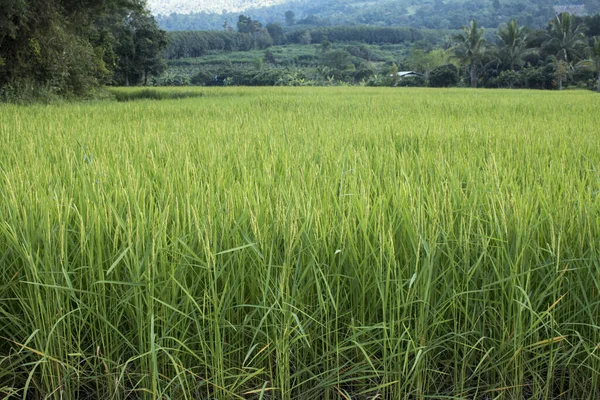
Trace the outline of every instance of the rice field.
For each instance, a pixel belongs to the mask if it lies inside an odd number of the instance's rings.
[[[135,89],[117,89],[125,102],[104,101],[44,106],[0,105],[0,398],[9,399],[552,399],[599,399],[600,387],[600,96],[585,91],[556,92],[345,88],[224,88],[210,89],[163,89],[137,102]]]

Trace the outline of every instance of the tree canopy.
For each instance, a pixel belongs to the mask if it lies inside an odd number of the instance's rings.
[[[34,97],[42,95],[57,96],[88,96],[99,84],[124,83],[136,83],[144,81],[151,74],[160,73],[164,67],[160,56],[167,43],[166,33],[158,28],[156,21],[146,9],[143,0],[3,0],[0,16],[0,99]]]

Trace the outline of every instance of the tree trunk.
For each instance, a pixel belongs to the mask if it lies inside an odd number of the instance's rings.
[[[476,88],[477,87],[477,83],[476,68],[475,62],[473,62],[472,61],[470,70],[471,86],[472,88]]]
[[[599,69],[598,76],[598,80],[597,91],[600,92],[600,71]]]
[[[147,86],[148,76],[148,71],[146,70],[144,70],[144,86]]]
[[[563,89],[563,78],[561,75],[559,78],[559,90],[562,91]]]

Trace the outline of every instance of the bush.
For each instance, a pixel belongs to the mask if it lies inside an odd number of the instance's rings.
[[[497,82],[500,87],[511,88],[511,89],[516,86],[520,86],[522,82],[522,77],[520,73],[512,70],[507,70],[502,72],[501,72],[497,79]]]
[[[212,82],[216,81],[215,80],[215,74],[213,74],[207,71],[203,70],[192,76],[191,81],[192,84],[198,86],[210,86]]]
[[[418,76],[410,76],[412,77],[408,77],[402,78],[397,82],[395,86],[400,87],[422,87],[426,86],[426,81],[424,77]]]
[[[275,86],[283,78],[284,72],[279,69],[269,69],[262,71],[257,74],[252,78],[251,83],[252,86]]]
[[[552,89],[553,85],[554,75],[554,67],[552,64],[548,64],[543,67],[529,67],[522,69],[522,80],[524,88],[535,89]]]
[[[458,70],[455,65],[450,64],[446,64],[438,67],[432,70],[429,77],[429,82],[430,86],[435,87],[445,87],[456,86],[459,81],[459,77]]]

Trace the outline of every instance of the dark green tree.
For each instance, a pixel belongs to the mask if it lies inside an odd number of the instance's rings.
[[[579,63],[577,66],[586,70],[593,71],[597,74],[597,81],[596,90],[600,93],[600,37],[595,37],[590,47],[588,48],[589,58]]]
[[[528,31],[526,27],[522,26],[519,26],[516,20],[513,20],[500,28],[497,35],[498,39],[498,54],[501,60],[508,65],[511,70],[514,70],[516,66],[521,67],[524,63],[524,58],[529,55],[534,53],[536,51],[527,48]]]
[[[344,71],[353,70],[356,68],[352,62],[352,55],[348,52],[344,50],[335,50],[325,53],[323,56],[323,64],[327,66],[332,69],[339,71]]]
[[[582,56],[586,48],[585,31],[585,25],[577,22],[575,17],[567,13],[562,13],[551,21],[548,29],[550,38],[543,46],[555,55],[558,60],[564,61],[569,64]]]
[[[290,10],[286,12],[285,15],[286,22],[288,26],[291,26],[295,24],[295,12]]]
[[[454,38],[457,43],[454,49],[455,51],[455,57],[464,65],[468,66],[469,70],[471,86],[473,88],[477,87],[478,77],[478,68],[487,50],[486,45],[486,41],[483,35],[484,31],[481,27],[480,29],[476,21],[472,20],[469,26],[463,27],[463,33],[455,36]]]
[[[276,23],[271,23],[266,25],[266,28],[273,41],[274,44],[277,45],[283,44],[285,41],[285,34],[283,29],[281,25]]]
[[[458,70],[454,65],[450,64],[446,64],[433,69],[429,74],[429,78],[430,86],[435,87],[448,87],[457,85],[459,79]]]
[[[166,69],[166,65],[161,55],[167,44],[167,35],[165,31],[161,30],[153,17],[147,12],[135,13],[132,20],[132,25],[134,29],[135,55],[135,66],[141,74],[143,78],[143,84],[147,86],[149,75],[159,75]]]
[[[156,42],[165,44],[165,35],[158,41],[148,36],[149,26],[140,26],[128,32],[122,28],[130,24],[129,18],[136,13],[145,15],[149,25],[153,18],[145,9],[145,1],[139,0],[3,0],[0,5],[0,94],[4,97],[24,98],[29,92],[33,95],[43,93],[61,96],[86,96],[101,84],[113,81],[115,73],[122,68],[119,64],[137,63],[149,73],[159,71],[159,56],[164,45],[155,46]],[[135,61],[133,55],[136,51],[139,57]],[[145,43],[139,40],[145,35]],[[128,57],[121,56],[127,51]],[[140,64],[141,57],[146,59]]]
[[[258,21],[253,20],[252,18],[244,15],[240,15],[237,24],[238,32],[243,33],[255,34],[262,28],[262,24]]]
[[[167,45],[167,33],[159,28],[157,22],[147,11],[142,10],[130,13],[124,17],[114,29],[115,35],[117,41],[116,52],[117,59],[116,64],[116,71],[114,82],[125,86],[140,84],[147,85],[149,77],[159,75],[165,70],[166,65],[161,57]]]
[[[592,46],[590,49],[590,53],[591,59],[594,65],[597,75],[597,91],[600,92],[600,38],[595,36],[594,41]]]

